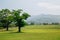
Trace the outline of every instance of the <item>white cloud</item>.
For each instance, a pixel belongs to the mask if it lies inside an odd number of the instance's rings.
[[[47,3],[41,2],[43,3],[38,3],[38,7],[39,6],[43,8],[50,9],[60,9],[60,5],[50,4],[52,3]]]
[[[47,13],[52,14],[58,14],[59,16],[60,12],[60,5],[53,4],[51,3],[41,2],[37,4],[43,11],[41,11]]]

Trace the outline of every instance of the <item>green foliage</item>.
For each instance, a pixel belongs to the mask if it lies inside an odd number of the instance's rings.
[[[59,25],[59,23],[52,23],[52,25]]]
[[[15,22],[17,27],[18,25],[19,27],[19,31],[20,29],[20,28],[24,26],[25,25],[25,21],[23,20],[25,20],[29,17],[31,16],[27,13],[23,12],[23,10],[21,9],[15,10],[11,10],[11,11],[8,9],[3,9],[1,10],[0,11],[0,26],[4,26],[2,27],[7,28],[7,31],[9,26],[12,22]]]
[[[43,23],[43,25],[48,25],[48,23]]]
[[[0,11],[0,22],[2,25],[2,27],[7,28],[7,30],[9,29],[6,27],[8,27],[11,22],[11,17],[10,19],[11,15],[11,11],[8,9],[3,9],[1,10]]]
[[[34,22],[31,22],[30,25],[34,25]]]
[[[31,16],[29,14],[24,12],[22,15],[23,19],[25,19],[25,20],[29,17]]]
[[[24,26],[25,25],[25,21],[23,20],[25,20],[29,17],[31,16],[29,14],[24,12],[20,9],[17,10],[14,10],[12,11],[14,20],[15,21],[17,26],[19,26],[19,31],[20,33],[20,28]]]

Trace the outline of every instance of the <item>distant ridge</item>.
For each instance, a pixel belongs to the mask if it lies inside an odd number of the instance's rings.
[[[37,24],[42,23],[53,23],[51,22],[56,23],[58,23],[56,22],[60,23],[60,15],[48,15],[42,14],[44,15],[38,15],[32,16],[29,18],[27,20],[28,23],[34,22],[35,23],[39,23]]]

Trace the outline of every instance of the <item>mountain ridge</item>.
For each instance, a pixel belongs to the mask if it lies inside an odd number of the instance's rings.
[[[37,24],[42,23],[60,23],[60,15],[48,15],[42,14],[44,15],[37,15],[31,16],[31,17],[27,19],[28,24],[29,23],[33,22]]]

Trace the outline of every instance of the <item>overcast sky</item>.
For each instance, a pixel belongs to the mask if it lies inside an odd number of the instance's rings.
[[[22,9],[32,15],[38,15],[43,14],[47,14],[60,15],[60,0],[0,0],[0,9],[6,8],[11,9]]]

